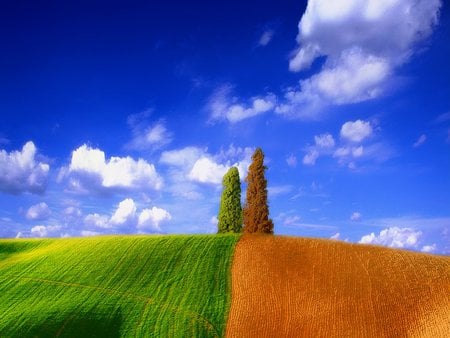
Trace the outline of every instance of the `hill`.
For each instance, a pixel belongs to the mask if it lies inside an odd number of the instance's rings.
[[[230,299],[230,266],[234,246],[240,236],[228,235],[199,235],[195,236],[122,236],[44,240],[0,240],[0,337],[108,337],[131,336],[147,337],[152,335],[160,337],[181,336],[223,336]]]
[[[192,235],[188,236],[119,236],[65,239],[25,240],[0,240],[0,337],[217,337],[225,335],[229,337],[430,337],[448,337],[450,326],[450,258],[400,250],[317,239],[263,235]]]
[[[226,331],[227,337],[431,337],[448,337],[450,332],[450,257],[435,256],[400,250],[326,240],[260,235],[244,235],[236,246],[232,267],[232,301]]]

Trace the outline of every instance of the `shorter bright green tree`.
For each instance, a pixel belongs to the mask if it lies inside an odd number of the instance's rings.
[[[238,169],[235,167],[231,167],[223,178],[223,187],[218,218],[218,233],[239,233],[242,229],[242,218],[241,195],[241,184]]]

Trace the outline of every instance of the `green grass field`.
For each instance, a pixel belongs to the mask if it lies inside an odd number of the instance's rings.
[[[239,235],[193,235],[189,236],[121,236],[44,240],[0,240],[0,337],[149,337],[208,337],[223,336],[230,302],[230,268],[234,246],[239,239]]]

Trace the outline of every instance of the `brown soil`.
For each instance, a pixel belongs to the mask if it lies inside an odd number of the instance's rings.
[[[232,301],[226,331],[226,337],[427,337],[450,337],[450,257],[428,255],[413,252],[324,240],[263,235],[244,235],[236,246],[232,268]]]

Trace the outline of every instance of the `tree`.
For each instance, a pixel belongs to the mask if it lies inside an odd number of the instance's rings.
[[[246,202],[243,213],[244,217],[244,232],[247,233],[256,233],[254,232],[273,234],[273,223],[269,216],[269,209],[267,199],[267,181],[265,178],[264,173],[267,168],[264,164],[264,155],[261,148],[257,148],[252,157],[252,162],[249,168],[248,175],[246,179],[247,185]]]
[[[218,218],[218,233],[227,233],[231,232],[238,233],[242,231],[242,218],[241,195],[241,184],[238,169],[235,167],[231,167],[223,178],[223,188]]]

